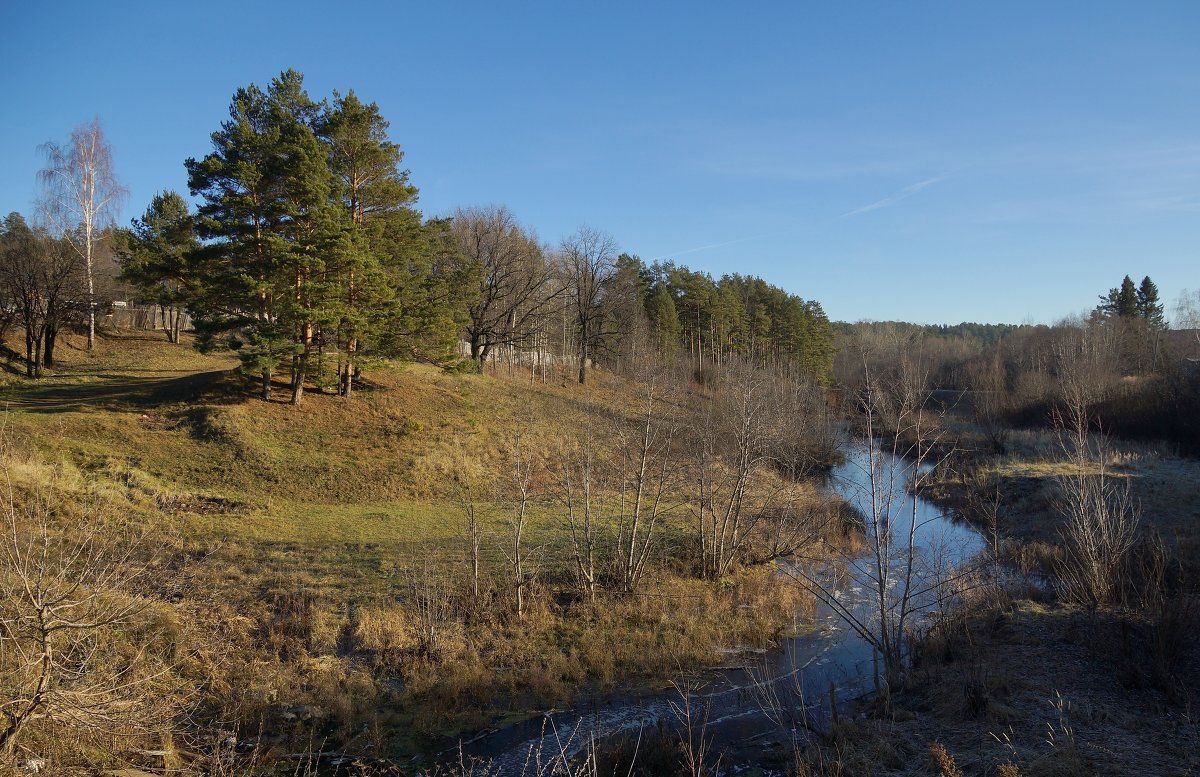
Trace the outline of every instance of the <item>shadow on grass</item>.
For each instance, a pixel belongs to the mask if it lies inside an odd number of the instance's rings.
[[[60,384],[33,382],[0,391],[0,404],[26,411],[48,413],[65,412],[83,409],[127,409],[148,408],[170,403],[196,401],[209,394],[227,395],[222,385],[232,374],[231,370],[222,369],[196,373],[191,372],[175,377],[142,378],[119,374],[103,374],[94,376],[97,380],[81,383]]]
[[[7,345],[0,342],[0,359],[4,359],[0,365],[0,369],[10,374],[22,376],[26,375],[26,360],[24,354],[20,353]]]

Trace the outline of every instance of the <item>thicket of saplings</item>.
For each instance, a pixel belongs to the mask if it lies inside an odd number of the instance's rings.
[[[843,345],[857,339],[864,348],[839,348],[835,371],[838,383],[851,386],[867,372],[898,362],[903,354],[921,363],[930,385],[938,389],[936,399],[969,414],[985,430],[995,451],[1003,453],[1008,430],[1016,428],[1053,429],[1058,411],[1068,403],[1081,401],[1087,406],[1093,429],[1127,439],[1171,443],[1184,455],[1200,452],[1200,371],[1196,367],[1200,346],[1196,329],[1168,329],[1139,315],[1108,314],[1102,306],[1089,316],[1067,319],[1053,326],[996,327],[972,325],[946,333],[943,328],[894,323],[860,323],[842,331]],[[858,357],[865,349],[868,358]]]
[[[241,571],[221,568],[219,548],[190,546],[171,531],[171,521],[130,502],[128,485],[39,460],[29,439],[5,442],[5,523],[0,553],[4,639],[0,667],[8,698],[0,709],[0,745],[8,757],[51,754],[58,766],[118,764],[140,750],[150,760],[218,764],[236,744],[256,740],[255,758],[266,758],[272,744],[286,750],[326,748],[374,757],[414,751],[510,714],[569,701],[585,688],[610,689],[633,678],[672,678],[720,659],[719,647],[762,648],[776,643],[812,601],[774,573],[770,562],[805,548],[854,542],[854,518],[804,477],[833,458],[834,432],[823,389],[734,359],[694,380],[693,367],[648,366],[645,359],[619,388],[620,402],[590,404],[585,425],[554,430],[562,444],[516,434],[500,444],[506,466],[482,479],[458,478],[459,505],[444,517],[462,527],[456,541],[419,549],[378,569],[379,586],[346,602],[315,595],[303,572],[257,583],[262,587],[239,602],[222,596]],[[529,382],[523,371],[513,390]]]

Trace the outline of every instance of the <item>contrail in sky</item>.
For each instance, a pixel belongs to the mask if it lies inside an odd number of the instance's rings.
[[[890,206],[950,177],[949,174],[945,174],[912,184],[889,196],[864,206],[842,214],[842,218],[853,216]]]
[[[760,235],[750,237],[710,244],[678,251],[666,253],[650,260],[652,262],[685,255],[725,246],[748,242],[763,237]]]
[[[946,180],[952,177],[951,173],[946,173],[910,185],[889,196],[861,207],[842,214],[838,218],[845,218],[887,207],[892,205],[938,183]],[[762,238],[769,235],[756,235],[749,237],[714,243],[672,252],[665,253],[650,260],[652,262],[673,258],[726,246],[742,243]]]

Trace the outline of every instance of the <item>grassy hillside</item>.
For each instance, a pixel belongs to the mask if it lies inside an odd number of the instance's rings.
[[[142,594],[171,633],[181,682],[200,688],[190,720],[248,735],[260,730],[279,747],[317,736],[352,751],[396,756],[445,745],[447,737],[637,677],[657,683],[712,662],[728,662],[727,648],[759,648],[795,628],[806,597],[762,569],[749,569],[717,584],[678,573],[690,520],[682,495],[663,529],[653,568],[637,597],[603,593],[595,605],[570,596],[568,535],[549,469],[538,474],[525,542],[532,572],[525,616],[513,617],[504,542],[513,508],[509,475],[511,448],[518,437],[551,468],[566,444],[591,428],[603,457],[613,441],[602,432],[627,419],[636,401],[633,385],[599,373],[585,389],[566,377],[533,383],[527,373],[502,376],[449,373],[429,365],[385,364],[369,368],[353,401],[309,391],[302,407],[258,400],[237,375],[229,355],[203,355],[149,333],[105,333],[92,355],[71,339],[59,348],[60,363],[44,380],[30,381],[10,371],[0,392],[5,411],[6,469],[21,493],[33,493],[54,479],[56,499],[83,505],[100,504],[111,519],[154,529],[155,580]],[[465,498],[474,506],[481,525],[483,590],[479,599],[469,594]],[[818,491],[811,487],[796,492],[817,507]],[[192,746],[203,749],[195,728],[186,734]],[[76,750],[62,758],[89,759]]]

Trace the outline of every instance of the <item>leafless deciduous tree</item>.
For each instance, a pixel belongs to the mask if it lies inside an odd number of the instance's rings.
[[[26,369],[29,377],[40,377],[52,354],[52,341],[59,327],[76,311],[71,301],[83,290],[83,276],[78,259],[59,241],[54,240],[42,231],[29,228],[19,216],[14,214],[5,219],[0,235],[0,285],[6,305],[10,306],[15,319],[25,331]]]
[[[564,240],[560,248],[560,259],[565,274],[572,315],[578,338],[578,383],[585,384],[589,363],[598,345],[608,336],[614,333],[606,324],[604,300],[616,276],[617,243],[609,234],[585,226]]]
[[[481,595],[481,554],[483,539],[483,528],[478,517],[475,504],[469,487],[463,486],[460,489],[459,500],[465,517],[464,530],[469,570],[469,583],[473,603],[478,606]]]
[[[775,373],[743,362],[729,361],[710,382],[708,395],[702,400],[694,423],[695,433],[692,468],[696,488],[692,509],[696,521],[699,569],[706,578],[724,577],[742,563],[761,563],[786,556],[817,538],[823,520],[797,505],[797,484],[791,475],[799,465],[792,435],[799,427],[790,416],[804,408],[793,403],[794,393],[786,386],[787,380]]]
[[[559,289],[535,235],[522,227],[511,212],[502,205],[457,210],[453,215],[451,225],[458,246],[465,256],[481,268],[479,295],[476,302],[469,306],[466,333],[472,356],[480,372],[493,348],[523,346],[534,336],[541,316],[545,314]]]
[[[523,618],[525,610],[526,589],[534,578],[528,567],[528,553],[525,543],[525,532],[536,460],[519,435],[513,442],[511,474],[516,497],[508,523],[509,535],[505,553],[508,563],[514,592],[516,615]]]
[[[741,375],[713,392],[701,411],[702,434],[697,447],[697,497],[694,510],[697,521],[701,573],[708,577],[724,576],[741,560],[748,538],[747,523],[752,520],[756,512],[750,501],[753,495],[752,482],[758,468],[766,464],[765,445],[766,408],[762,396],[765,378],[748,367]]]
[[[65,237],[83,260],[86,269],[88,298],[88,350],[94,349],[96,309],[95,267],[98,249],[104,229],[114,224],[120,204],[126,193],[114,173],[111,149],[105,138],[98,117],[75,129],[66,145],[49,142],[42,146],[47,163],[40,173],[40,178],[46,188],[45,209],[48,223],[52,225],[55,233]]]
[[[589,426],[580,440],[565,442],[557,455],[557,465],[553,468],[558,478],[558,497],[565,511],[565,522],[571,545],[572,564],[579,593],[590,602],[594,602],[598,585],[597,554],[599,547],[599,526],[601,507],[601,496],[604,490],[601,467],[596,450],[593,429]]]
[[[678,486],[677,469],[678,462],[673,456],[678,428],[679,416],[666,371],[652,368],[644,375],[638,391],[640,405],[637,416],[618,434],[618,452],[621,470],[615,553],[616,577],[622,590],[632,593],[640,584],[657,541],[656,531],[663,516],[676,506],[672,498]]]

